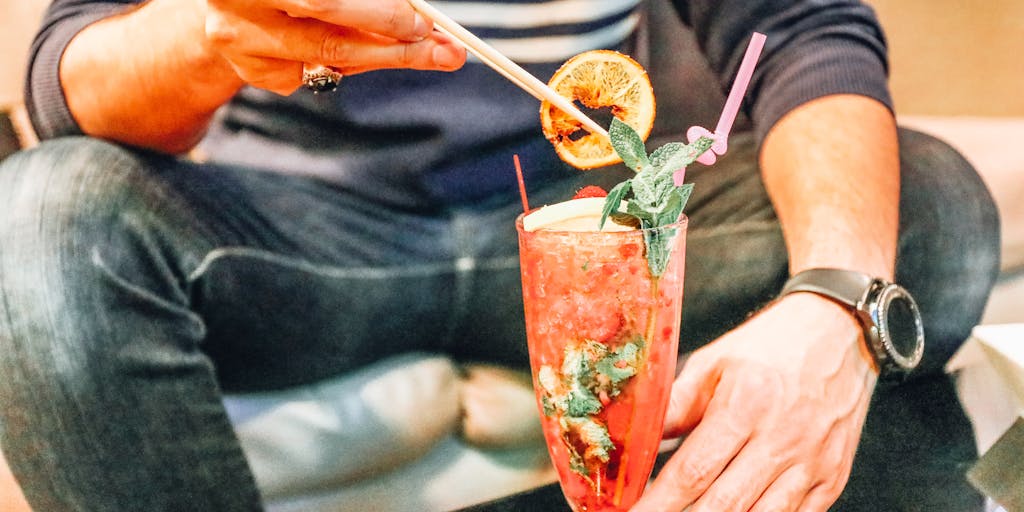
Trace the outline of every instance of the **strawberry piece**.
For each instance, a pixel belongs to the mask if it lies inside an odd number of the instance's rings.
[[[580,189],[572,199],[576,199],[596,197],[605,197],[609,194],[605,190],[598,186],[593,185],[589,185],[584,187]]]
[[[603,307],[595,304],[588,323],[577,327],[577,332],[581,337],[604,343],[609,341],[621,331],[625,323],[623,315],[609,307]]]

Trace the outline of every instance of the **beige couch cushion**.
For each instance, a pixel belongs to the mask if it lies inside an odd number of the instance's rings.
[[[383,511],[441,511],[459,508],[554,481],[555,477],[542,437],[537,409],[528,375],[494,366],[458,367],[444,356],[418,353],[392,358],[328,381],[275,392],[228,395],[224,401],[269,509],[273,512],[367,510]]]

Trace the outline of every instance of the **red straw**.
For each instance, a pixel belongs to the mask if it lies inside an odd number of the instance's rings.
[[[525,183],[518,154],[514,154],[513,157],[519,188],[522,203],[524,211],[524,213],[528,213],[530,209],[527,197]]]

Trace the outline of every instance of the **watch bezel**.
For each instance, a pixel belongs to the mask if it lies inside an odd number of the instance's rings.
[[[869,308],[872,326],[872,343],[877,345],[878,355],[883,356],[880,360],[886,362],[900,373],[908,373],[917,367],[923,357],[924,339],[923,324],[919,307],[911,295],[902,287],[896,284],[878,280],[871,300]],[[908,354],[902,353],[893,339],[889,323],[889,311],[894,302],[899,300],[905,301],[909,308],[914,322],[914,336],[913,351]]]

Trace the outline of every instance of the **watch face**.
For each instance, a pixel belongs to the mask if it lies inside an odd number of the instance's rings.
[[[887,345],[893,359],[896,364],[908,370],[914,368],[920,361],[923,351],[923,328],[918,308],[911,296],[898,286],[893,285],[884,290],[879,301],[879,328],[883,343]]]

